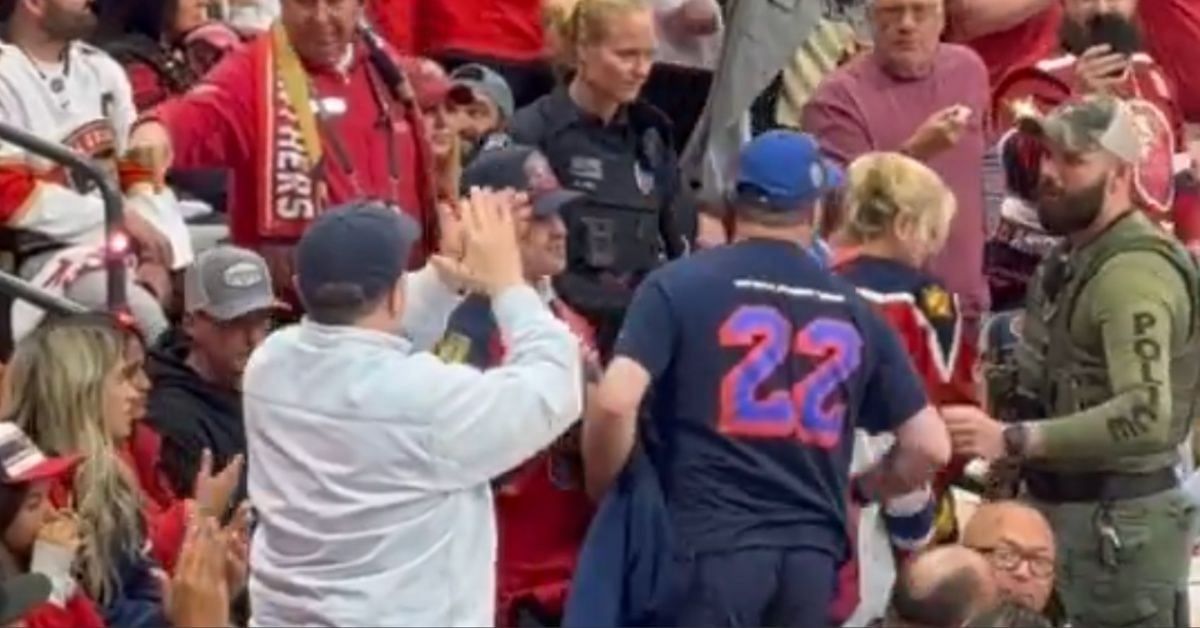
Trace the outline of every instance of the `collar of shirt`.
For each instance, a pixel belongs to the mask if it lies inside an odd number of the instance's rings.
[[[351,44],[347,48],[344,54],[338,62],[332,66],[324,66],[311,63],[301,57],[301,62],[305,70],[312,76],[335,76],[343,78],[351,74],[355,69],[363,56],[360,52],[359,46],[355,44]]]
[[[578,124],[585,124],[591,126],[603,128],[623,128],[629,124],[629,105],[621,106],[612,120],[606,124],[597,116],[585,110],[576,103],[570,96],[566,86],[560,86],[550,93],[550,105],[547,109],[550,114],[550,128],[564,128]]]
[[[320,324],[306,317],[301,320],[301,337],[315,345],[321,345],[342,344],[348,342],[392,349],[409,354],[412,350],[412,343],[400,335],[353,326],[333,325]]]

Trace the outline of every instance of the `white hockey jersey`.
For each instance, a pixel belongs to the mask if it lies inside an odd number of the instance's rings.
[[[132,91],[123,69],[107,54],[84,43],[72,42],[60,63],[46,64],[36,61],[15,45],[0,44],[0,120],[45,139],[66,145],[86,157],[115,165],[115,159],[123,149],[136,114],[132,100]],[[87,184],[56,164],[11,144],[0,142],[0,165],[9,170],[24,168],[39,182],[36,191],[30,192],[10,178],[0,193],[0,218],[8,227],[43,236],[62,244],[80,244],[102,238],[103,205]]]
[[[116,173],[117,158],[124,152],[137,113],[132,100],[132,90],[123,68],[105,52],[82,42],[71,42],[60,63],[49,64],[37,61],[16,46],[0,43],[0,121],[68,147]],[[56,255],[41,267],[20,269],[34,283],[59,295],[70,278],[93,267],[102,255],[105,235],[103,203],[94,185],[55,163],[0,140],[0,224],[15,231],[18,251],[60,249]],[[174,248],[174,268],[189,265],[193,256],[187,230],[175,206],[174,197],[169,192],[135,199],[125,209],[137,212],[169,238]],[[18,301],[13,308],[14,337],[20,337],[40,320],[42,312]]]
[[[897,571],[894,549],[913,551],[925,546],[933,537],[932,516],[933,501],[931,492],[927,486],[912,493],[890,499],[886,504],[873,504],[862,506],[858,511],[857,538],[853,539],[854,557],[858,564],[858,604],[843,625],[847,628],[866,625],[883,616],[887,608]],[[852,476],[864,472],[878,462],[892,446],[895,437],[891,434],[869,435],[864,430],[856,430],[850,471]],[[889,528],[890,521],[918,519],[923,523],[915,537],[906,537]],[[929,517],[916,515],[923,510]]]

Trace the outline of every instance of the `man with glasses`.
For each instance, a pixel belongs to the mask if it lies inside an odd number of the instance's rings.
[[[1039,613],[1046,609],[1053,588],[1056,551],[1053,533],[1047,521],[1035,508],[1013,501],[1001,501],[983,504],[972,517],[963,532],[963,544],[986,556],[993,567],[993,573],[1002,595]]]
[[[826,77],[807,104],[802,117],[802,129],[816,136],[827,156],[844,165],[870,151],[898,151],[919,160],[937,172],[954,192],[959,204],[945,249],[931,261],[930,270],[948,289],[961,295],[964,317],[971,335],[978,329],[978,317],[988,309],[988,295],[983,273],[984,222],[982,165],[985,149],[983,117],[988,110],[988,71],[978,55],[966,47],[939,41],[946,26],[945,0],[872,0],[868,9],[874,44],[872,51],[858,56]],[[969,334],[963,342],[973,342]]]

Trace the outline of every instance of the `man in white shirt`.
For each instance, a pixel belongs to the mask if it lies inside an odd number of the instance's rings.
[[[88,1],[78,0],[14,0],[7,16],[7,30],[0,45],[0,121],[52,142],[58,142],[118,174],[118,161],[123,161],[120,182],[127,198],[124,227],[138,256],[139,280],[126,288],[131,311],[143,334],[151,341],[168,327],[160,302],[170,296],[166,273],[189,265],[194,253],[173,195],[163,187],[159,174],[135,165],[125,156],[131,124],[136,116],[130,84],[121,66],[104,52],[83,42],[94,30],[98,21]],[[11,235],[11,251],[17,259],[20,273],[39,287],[95,308],[106,306],[107,284],[103,269],[105,234],[103,204],[93,182],[82,179],[69,169],[0,140],[0,226]],[[15,340],[38,325],[44,312],[20,300],[13,305],[12,332]]]
[[[509,195],[478,191],[462,206],[465,253],[462,263],[436,258],[435,266],[405,277],[403,269],[417,232],[415,223],[391,210],[355,206],[325,214],[311,226],[298,245],[296,286],[308,314],[300,324],[273,334],[250,358],[243,386],[249,464],[248,491],[260,521],[252,542],[250,589],[253,625],[350,625],[479,626],[494,622],[496,531],[489,481],[545,448],[570,427],[582,411],[582,369],[578,341],[524,280]],[[508,352],[502,365],[484,372],[468,366],[447,364],[423,350],[436,342],[458,297],[445,279],[466,279],[488,294]]]

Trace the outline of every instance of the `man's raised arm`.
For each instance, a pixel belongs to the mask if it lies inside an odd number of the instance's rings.
[[[250,52],[253,47],[248,46],[229,55],[189,92],[166,101],[143,115],[135,125],[130,138],[130,148],[139,148],[157,155],[163,167],[201,168],[222,167],[237,170],[248,164],[254,139],[258,135],[256,111],[253,100],[259,80]]]

